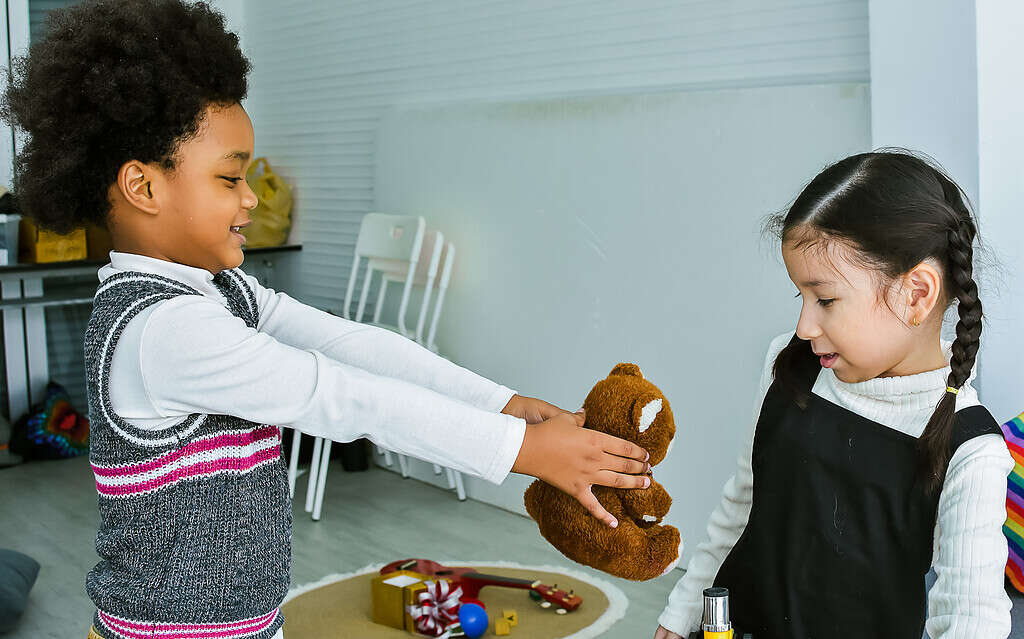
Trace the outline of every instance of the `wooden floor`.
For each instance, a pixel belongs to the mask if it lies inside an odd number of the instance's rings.
[[[350,572],[370,564],[411,556],[472,561],[504,560],[527,564],[572,565],[540,537],[532,520],[475,501],[458,502],[452,493],[377,468],[364,473],[345,473],[336,465],[329,474],[322,520],[313,523],[297,502],[294,509],[293,559],[293,584],[309,583],[332,573]],[[98,521],[95,486],[86,458],[28,464],[0,471],[0,548],[11,548],[32,556],[43,565],[27,611],[11,639],[84,639],[94,610],[84,591],[84,576],[97,560],[93,544]],[[624,591],[630,601],[628,613],[603,637],[641,639],[652,637],[669,592],[682,572],[676,571],[661,579],[638,584],[600,575]],[[298,495],[304,495],[305,483],[300,477]]]

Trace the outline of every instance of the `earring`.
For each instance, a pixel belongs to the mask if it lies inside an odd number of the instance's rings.
[[[914,327],[920,326],[920,319],[916,316],[912,318],[911,323]]]

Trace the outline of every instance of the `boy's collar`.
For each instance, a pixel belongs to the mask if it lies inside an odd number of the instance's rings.
[[[213,286],[214,276],[205,269],[190,266],[136,254],[111,251],[109,255],[110,259],[110,265],[100,270],[100,279],[103,280],[117,272],[132,271],[143,272],[167,277],[190,285],[199,290],[207,289]]]

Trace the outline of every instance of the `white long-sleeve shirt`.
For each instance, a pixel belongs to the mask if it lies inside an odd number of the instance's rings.
[[[1009,552],[1003,532],[1007,479],[1015,464],[1002,438],[995,434],[976,437],[960,446],[951,459],[940,495],[934,538],[933,567],[938,578],[929,592],[926,630],[932,639],[1005,639],[1010,633],[1010,601],[1004,587],[1004,570]],[[703,590],[712,584],[724,560],[743,533],[749,518],[752,494],[753,430],[740,453],[736,474],[726,483],[721,501],[712,514],[707,529],[708,539],[697,547],[685,573],[670,594],[668,604],[659,619],[659,625],[684,637],[700,628]],[[830,368],[822,370],[811,392],[870,420],[919,438],[944,393],[949,368],[909,376],[878,378],[858,383],[843,383]],[[770,346],[760,384],[754,419],[755,424],[772,379],[772,366],[777,355],[794,335],[790,333],[777,337]],[[969,380],[957,395],[956,410],[979,404],[978,397]]]
[[[227,414],[258,422],[292,427],[309,434],[345,442],[365,437],[383,447],[500,483],[506,477],[519,454],[526,428],[524,420],[499,413],[515,392],[457,366],[395,333],[329,315],[260,285],[254,278],[245,276],[259,306],[259,323],[255,330],[230,313],[209,271],[133,254],[112,252],[110,264],[99,270],[101,282],[120,272],[133,271],[164,276],[191,286],[201,294],[182,296],[152,304],[129,322],[116,345],[111,364],[109,389],[112,407],[121,417],[141,428],[159,431],[194,413]]]

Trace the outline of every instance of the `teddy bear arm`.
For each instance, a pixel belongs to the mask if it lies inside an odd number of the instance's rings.
[[[652,485],[648,489],[621,491],[621,498],[624,510],[634,519],[650,523],[659,521],[668,513],[672,499],[662,485],[652,480]]]

